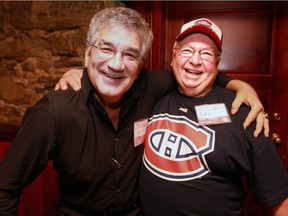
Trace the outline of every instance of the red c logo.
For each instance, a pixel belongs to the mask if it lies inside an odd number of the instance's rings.
[[[145,150],[143,160],[146,167],[151,172],[161,178],[173,181],[185,181],[200,177],[206,174],[209,170],[205,159],[205,155],[214,150],[215,140],[214,131],[207,127],[198,125],[198,123],[194,122],[183,116],[174,116],[166,114],[158,115],[151,118],[147,129],[145,141]]]

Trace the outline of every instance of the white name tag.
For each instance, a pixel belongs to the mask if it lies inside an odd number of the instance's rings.
[[[146,119],[142,119],[134,122],[134,147],[135,147],[143,143],[144,143],[145,136],[148,123],[148,118],[144,118]]]
[[[227,106],[223,103],[219,103],[217,104],[211,104],[195,106],[196,116],[197,114],[198,123],[201,125],[212,125],[217,124],[230,123],[231,121],[231,119],[226,107]]]

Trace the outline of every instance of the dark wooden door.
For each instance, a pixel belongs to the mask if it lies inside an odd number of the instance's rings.
[[[138,2],[133,6],[151,23],[155,36],[154,46],[147,66],[154,69],[170,69],[171,53],[172,47],[176,36],[184,23],[193,19],[204,17],[211,19],[217,23],[224,32],[222,61],[219,66],[220,72],[225,73],[248,82],[257,90],[259,96],[265,107],[266,112],[270,115],[270,130],[281,159],[288,170],[287,158],[288,154],[287,141],[288,85],[288,2],[250,2],[244,1],[238,2],[210,1],[206,2],[200,1],[169,1],[165,2]],[[267,209],[264,210],[256,204],[250,193],[245,203],[244,216],[271,215]]]

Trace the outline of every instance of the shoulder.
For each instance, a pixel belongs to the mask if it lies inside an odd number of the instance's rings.
[[[171,71],[157,70],[150,70],[142,69],[135,83],[135,85],[139,88],[142,95],[145,95],[152,98],[149,98],[153,101],[158,101],[161,97],[170,92],[174,89],[176,88],[176,83],[174,79],[173,75]]]
[[[157,101],[154,107],[153,112],[157,112],[167,110],[164,112],[167,112],[175,109],[179,103],[180,100],[182,100],[181,95],[179,95],[178,90],[175,90],[165,95],[158,100]]]
[[[74,90],[70,88],[66,90],[62,90],[52,91],[50,92],[45,96],[48,101],[51,102],[58,104],[63,104],[68,102],[72,100],[76,97],[76,98],[80,96],[82,91],[81,90],[77,91]]]
[[[222,102],[226,104],[228,110],[230,110],[232,106],[232,104],[236,97],[236,93],[232,91],[225,88],[221,87],[217,85],[214,85],[212,90],[210,94],[209,92],[208,100],[209,100],[215,103],[220,102]]]
[[[214,85],[213,90],[214,94],[219,97],[223,97],[226,100],[233,101],[235,99],[236,95],[236,93],[235,92],[220,86],[216,85]]]
[[[45,115],[50,117],[54,116],[57,111],[58,115],[60,112],[65,113],[68,111],[66,110],[71,110],[71,107],[76,107],[72,105],[73,100],[74,101],[79,101],[79,96],[76,96],[82,94],[73,90],[68,90],[64,91],[62,90],[58,90],[56,91],[52,91],[47,94],[44,96],[33,105],[26,110],[25,115],[31,115],[33,112],[33,116]]]
[[[161,86],[166,84],[164,83],[168,83],[170,84],[175,81],[174,80],[172,71],[166,70],[152,70],[142,69],[139,75],[139,78],[147,80],[147,82],[154,84],[156,84],[157,86]]]

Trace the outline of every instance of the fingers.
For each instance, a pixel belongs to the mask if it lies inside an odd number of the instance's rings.
[[[73,69],[69,71],[71,73],[67,74],[70,76],[67,79],[68,84],[71,85],[72,88],[77,91],[81,89],[81,80],[83,73],[83,71],[78,69]]]
[[[55,92],[56,91],[60,89],[60,86],[58,82],[54,88]]]
[[[66,90],[68,87],[66,80],[65,80],[62,78],[61,78],[56,85],[54,89],[57,90],[61,89],[62,90]]]
[[[67,79],[63,79],[63,76],[59,81],[56,86],[59,85],[59,88],[62,90],[66,90],[68,88]]]
[[[254,137],[256,138],[261,134],[262,130],[264,130],[264,134],[268,139],[270,130],[269,125],[269,119],[267,114],[263,112],[262,112],[260,113],[259,113],[256,119],[256,127],[254,133]],[[244,125],[246,121],[245,121],[243,125],[244,127],[245,130],[248,126]],[[246,119],[247,120],[248,116]],[[249,117],[249,114],[248,115]]]
[[[258,119],[257,115],[260,116],[258,115],[259,111],[256,111],[258,110],[252,108],[248,114],[243,124],[244,129],[246,129],[254,120],[255,122],[256,117],[257,117],[256,126],[258,123]],[[261,121],[259,117],[259,119],[261,125]],[[261,129],[263,124],[262,122]],[[263,116],[262,119],[263,121]],[[256,127],[257,129],[257,126]]]
[[[266,115],[262,115],[266,113],[264,113],[264,108],[256,92],[249,84],[237,81],[238,84],[237,84],[236,88],[234,87],[237,91],[236,97],[231,106],[231,113],[233,114],[237,113],[239,109],[242,104],[246,104],[247,106],[251,107],[251,109],[243,124],[244,129],[246,129],[256,118],[256,127],[254,133],[254,137],[258,137],[260,133],[264,130],[264,134],[267,138],[269,135],[269,122]],[[239,87],[240,84],[240,89]]]
[[[76,75],[74,74],[72,74],[70,75],[66,77],[65,76],[65,81],[63,76],[59,82],[59,83],[61,87],[62,90],[66,90],[62,88],[63,85],[63,88],[67,88],[69,86],[67,86],[68,84],[76,91],[80,90],[81,86],[81,82],[79,77],[76,73]]]
[[[254,136],[255,138],[259,136],[263,129],[264,127],[264,132],[266,137],[268,132],[269,135],[269,123],[267,123],[266,118],[264,118],[263,106],[261,105],[262,104],[258,105],[257,104],[252,106],[250,111],[243,124],[244,129],[246,129],[256,118],[256,127],[254,132]]]
[[[260,134],[262,131],[264,125],[265,119],[263,118],[263,114],[262,112],[258,114],[256,121],[256,127],[254,133],[254,137],[257,138]]]
[[[75,91],[77,91],[81,89],[81,78],[83,74],[83,71],[78,69],[72,69],[68,71],[67,71],[58,82],[55,87],[55,90],[61,89],[62,90],[66,90],[68,87],[69,84]]]
[[[75,70],[75,72],[73,71],[71,71],[71,73],[69,77],[71,77],[71,79],[67,80],[69,84],[70,84],[73,89],[77,91],[81,89],[81,79],[83,74],[81,70],[79,71],[80,70]]]
[[[244,104],[244,98],[240,95],[237,94],[237,96],[233,102],[231,106],[231,113],[234,114],[238,112],[239,108],[240,107],[243,102]]]
[[[264,135],[267,137],[269,137],[270,130],[269,125],[269,118],[264,118]]]
[[[256,128],[254,132],[254,137],[257,138],[262,131],[263,130],[264,130],[264,134],[268,139],[270,130],[269,125],[269,119],[267,113],[263,114],[264,113],[260,114],[259,114],[256,121]]]

